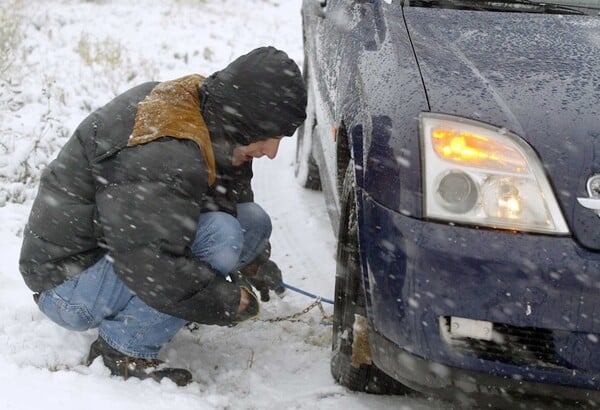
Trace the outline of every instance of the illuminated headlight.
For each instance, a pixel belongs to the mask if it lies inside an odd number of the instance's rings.
[[[423,159],[424,209],[425,217],[453,222],[505,229],[556,234],[568,234],[569,230],[538,158],[530,146],[519,137],[509,131],[471,120],[442,114],[423,113],[419,116]]]

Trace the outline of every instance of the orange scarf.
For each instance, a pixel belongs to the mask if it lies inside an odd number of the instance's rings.
[[[138,104],[133,131],[128,142],[128,146],[147,143],[162,137],[169,137],[192,140],[196,142],[202,154],[208,170],[208,185],[214,184],[216,172],[215,160],[209,133],[200,111],[200,100],[198,90],[204,79],[201,75],[193,74],[177,79],[160,83]]]

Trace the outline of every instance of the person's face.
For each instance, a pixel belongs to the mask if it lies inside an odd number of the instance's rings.
[[[259,158],[266,155],[269,159],[273,159],[276,157],[281,139],[281,137],[274,138],[270,138],[252,143],[244,146],[236,146],[233,151],[232,160],[232,165],[237,166],[242,165],[243,163],[251,160],[254,158]]]

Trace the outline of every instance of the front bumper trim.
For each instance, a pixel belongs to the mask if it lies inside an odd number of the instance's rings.
[[[513,409],[528,408],[563,408],[596,409],[600,407],[600,391],[552,384],[539,383],[504,377],[444,365],[429,361],[406,351],[378,333],[371,331],[369,337],[373,359],[376,366],[403,384],[417,391],[439,397],[446,400],[459,403],[464,406],[475,406]]]

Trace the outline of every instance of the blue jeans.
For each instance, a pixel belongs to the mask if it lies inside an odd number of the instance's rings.
[[[53,321],[63,327],[71,330],[82,331],[98,327],[99,333],[112,347],[129,356],[149,359],[156,358],[160,350],[188,321],[162,313],[149,306],[136,296],[116,275],[109,255],[105,255],[101,260],[78,275],[62,284],[41,294],[38,302],[40,310]],[[225,276],[234,269],[238,269],[249,263],[263,251],[269,239],[272,229],[270,217],[260,206],[254,203],[242,203],[237,206],[237,218],[222,212],[210,212],[201,214],[196,233],[191,249],[195,256],[208,263],[216,270]]]

